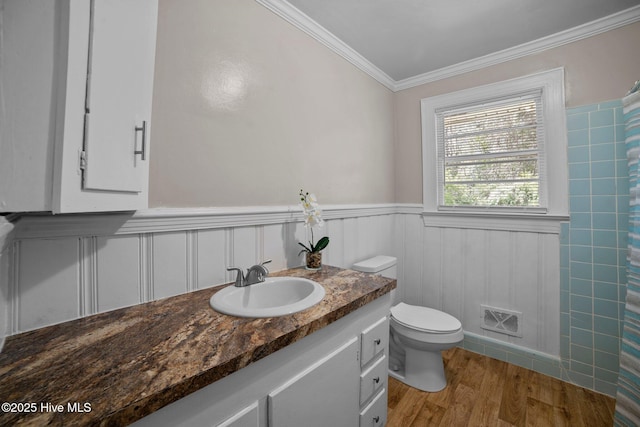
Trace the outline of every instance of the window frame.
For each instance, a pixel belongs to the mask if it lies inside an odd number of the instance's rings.
[[[421,103],[423,186],[423,217],[426,225],[453,227],[553,232],[559,233],[559,222],[568,220],[568,181],[566,117],[564,97],[564,68],[557,68],[552,70],[422,99]],[[502,98],[517,97],[520,93],[541,90],[544,139],[544,148],[541,159],[545,165],[545,176],[540,178],[541,190],[545,195],[546,205],[536,209],[512,207],[439,206],[439,196],[443,189],[439,188],[439,166],[436,118],[436,112],[448,109],[454,109]]]

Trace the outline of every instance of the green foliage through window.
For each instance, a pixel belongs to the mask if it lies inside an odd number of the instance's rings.
[[[540,176],[541,110],[539,97],[521,99],[468,109],[438,113],[438,138],[440,150],[443,198],[442,202],[446,206],[539,206]]]

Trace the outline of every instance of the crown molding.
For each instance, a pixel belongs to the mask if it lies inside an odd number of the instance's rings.
[[[273,12],[326,46],[361,70],[368,74],[380,83],[389,89],[395,92],[395,81],[389,76],[353,49],[331,33],[315,21],[286,1],[282,0],[255,0],[260,4]]]
[[[462,74],[544,51],[596,35],[640,20],[640,5],[570,29],[507,49],[402,80],[396,81],[312,19],[284,0],[255,0],[259,3],[326,46],[394,92]]]
[[[395,91],[403,90],[424,84],[466,73],[544,51],[580,40],[636,22],[640,20],[640,5],[625,10],[585,24],[520,45],[447,67],[395,82]]]

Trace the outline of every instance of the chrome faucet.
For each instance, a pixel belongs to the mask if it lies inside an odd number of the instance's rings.
[[[273,261],[270,259],[258,264],[251,267],[247,270],[246,277],[241,268],[231,267],[227,268],[227,271],[237,271],[237,274],[235,282],[235,287],[243,287],[258,283],[263,282],[268,275],[269,271],[264,265]]]

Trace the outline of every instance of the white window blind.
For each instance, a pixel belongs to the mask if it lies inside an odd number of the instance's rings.
[[[532,210],[544,210],[546,203],[545,195],[544,130],[542,92],[538,90],[514,96],[474,104],[436,109],[436,137],[438,157],[438,188],[439,208],[444,209],[457,207]]]

